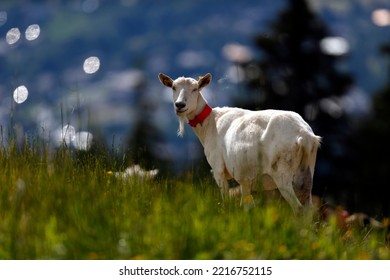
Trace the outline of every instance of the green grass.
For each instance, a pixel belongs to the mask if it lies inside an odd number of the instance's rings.
[[[110,174],[106,158],[104,164],[99,158],[85,156],[81,162],[66,149],[51,153],[27,145],[21,149],[17,149],[11,144],[8,148],[0,147],[0,259],[390,259],[390,252],[384,241],[384,232],[365,229],[343,232],[339,229],[335,220],[325,223],[303,221],[302,217],[295,217],[284,204],[261,202],[249,211],[243,209],[233,201],[222,203],[218,189],[210,177],[194,178],[190,175],[185,178],[161,178],[150,182],[134,178],[125,181]]]

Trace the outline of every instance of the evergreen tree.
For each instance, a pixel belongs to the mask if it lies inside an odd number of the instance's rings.
[[[155,106],[159,105],[150,101],[150,97],[147,93],[147,88],[146,79],[140,79],[139,83],[135,90],[137,98],[134,102],[134,110],[136,110],[135,119],[135,124],[133,129],[129,134],[126,157],[126,161],[128,166],[136,164],[141,166],[144,169],[159,169],[159,174],[167,174],[172,166],[172,162],[171,161],[159,158],[156,154],[154,146],[158,142],[164,142],[161,132],[156,128],[152,121],[152,116],[155,112]]]
[[[388,143],[390,134],[390,79],[387,84],[374,95],[372,104],[373,108],[372,117],[361,123],[357,130],[351,135],[349,145],[351,152],[354,156],[350,162],[350,166],[354,173],[353,179],[351,183],[351,187],[357,195],[350,198],[350,204],[368,213],[376,214],[380,213],[387,217],[390,216],[390,206],[388,200],[390,193],[389,183],[390,179],[390,147]],[[380,48],[383,54],[390,58],[390,43]],[[390,77],[390,59],[389,62],[389,73],[388,77]]]
[[[340,168],[339,163],[344,163],[345,151],[345,140],[348,130],[348,118],[341,105],[341,97],[346,94],[353,82],[350,75],[339,70],[344,55],[336,55],[325,52],[321,47],[322,40],[332,35],[318,16],[312,12],[305,0],[288,0],[288,6],[280,14],[277,20],[270,25],[270,32],[255,37],[255,42],[261,53],[260,60],[240,65],[243,67],[249,89],[247,95],[261,95],[261,98],[243,98],[237,101],[238,105],[250,109],[276,109],[291,110],[301,114],[312,127],[315,133],[323,138],[323,143],[318,155],[313,192],[320,195],[338,192],[342,187],[338,178],[344,175],[339,173]],[[261,100],[257,104],[252,100]]]

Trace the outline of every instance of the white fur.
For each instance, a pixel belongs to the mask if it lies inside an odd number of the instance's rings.
[[[315,135],[309,125],[296,113],[289,111],[274,110],[252,111],[236,108],[225,107],[221,108],[217,107],[213,109],[209,117],[195,127],[194,131],[203,145],[205,155],[213,171],[214,177],[223,195],[229,192],[228,179],[234,179],[240,184],[242,197],[247,196],[256,191],[258,180],[262,180],[264,190],[272,190],[277,188],[296,213],[304,204],[311,205],[312,201],[311,196],[312,183],[317,150],[320,144],[320,137]],[[173,88],[173,98],[175,110],[181,121],[179,129],[179,135],[184,134],[184,118],[191,120],[202,111],[207,102],[199,91],[211,82],[211,74],[200,77],[199,82],[191,78],[180,78],[173,80],[164,74],[160,74],[159,79],[164,85]]]
[[[179,116],[179,127],[177,133],[178,136],[183,137],[185,133],[185,117],[183,116]]]

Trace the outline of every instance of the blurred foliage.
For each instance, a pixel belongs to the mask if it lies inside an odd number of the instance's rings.
[[[107,160],[96,158],[80,165],[69,149],[61,149],[55,153],[38,151],[35,143],[25,144],[22,150],[17,150],[13,144],[8,148],[0,146],[0,255],[0,259],[390,259],[390,252],[385,242],[385,231],[368,227],[344,230],[340,228],[335,217],[331,217],[329,222],[305,220],[303,216],[295,217],[285,203],[259,201],[259,205],[245,212],[235,200],[222,202],[220,193],[210,176],[177,180],[166,179],[152,180],[136,176],[121,178],[106,169]]]
[[[350,193],[355,193],[355,195],[349,198],[350,204],[354,204],[358,208],[371,213],[383,213],[383,215],[389,215],[390,211],[390,207],[388,199],[390,194],[389,184],[390,174],[390,148],[388,141],[390,134],[390,79],[388,83],[373,96],[373,113],[369,118],[361,122],[357,128],[350,136],[348,145],[351,157],[348,162],[348,166],[344,167],[345,173],[350,180],[346,182]],[[388,75],[390,76],[390,43],[383,46],[381,50],[388,62]]]

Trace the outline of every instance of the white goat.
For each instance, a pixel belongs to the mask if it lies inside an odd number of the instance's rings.
[[[200,91],[211,82],[211,74],[207,74],[197,80],[190,78],[181,77],[174,80],[161,72],[158,77],[162,84],[173,89],[173,97],[174,109],[180,120],[178,133],[181,137],[184,132],[184,122],[186,117],[203,146],[205,155],[213,171],[213,175],[223,195],[229,192],[228,180],[233,179],[241,185],[241,198],[252,200],[251,193],[256,191],[258,179],[262,180],[264,190],[270,190],[279,189],[280,193],[296,212],[304,205],[312,205],[311,195],[312,183],[317,150],[320,144],[320,137],[315,135],[309,125],[296,113],[289,111],[274,110],[252,111],[236,108],[224,107],[210,108]]]

